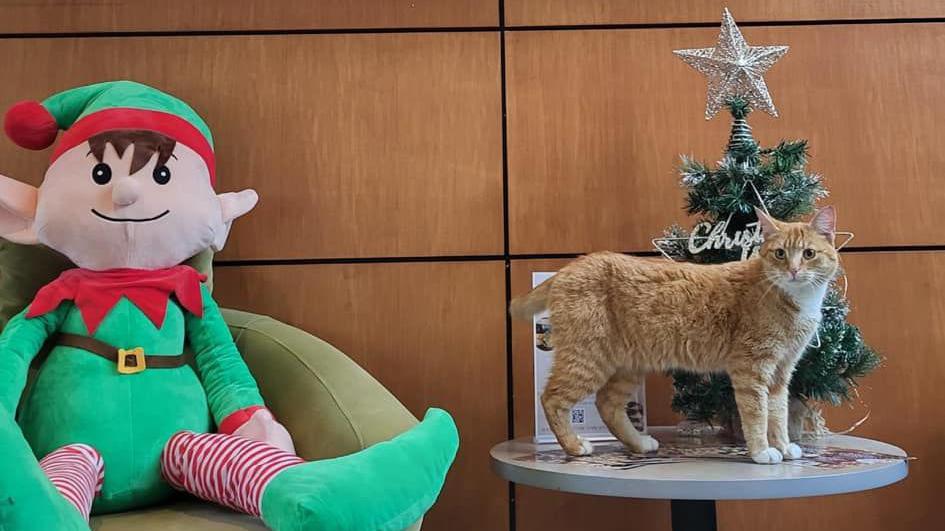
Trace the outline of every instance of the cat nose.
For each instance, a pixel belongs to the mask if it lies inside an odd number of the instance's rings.
[[[112,200],[116,207],[123,207],[128,206],[136,202],[140,196],[140,184],[135,180],[129,177],[126,177],[119,180],[113,185],[112,192]]]
[[[790,268],[789,270],[792,279],[796,279],[798,274],[799,270],[798,268]]]

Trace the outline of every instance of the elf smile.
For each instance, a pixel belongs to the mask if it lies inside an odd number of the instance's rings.
[[[112,222],[118,222],[122,223],[127,222],[137,223],[155,221],[167,215],[171,211],[167,210],[155,216],[147,218],[116,218],[105,215],[92,208],[91,212],[100,218]]]

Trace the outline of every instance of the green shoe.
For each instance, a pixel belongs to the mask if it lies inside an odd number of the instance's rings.
[[[271,528],[278,531],[314,530],[325,531],[401,531],[420,519],[435,502],[458,449],[458,432],[450,415],[441,409],[429,409],[421,423],[389,441],[379,443],[359,452],[339,458],[306,463],[285,469],[272,479],[263,493],[261,507],[263,521]]]

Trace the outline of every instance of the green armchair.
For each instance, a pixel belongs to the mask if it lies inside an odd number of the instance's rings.
[[[299,455],[308,460],[329,458],[349,454],[398,435],[417,423],[417,419],[384,387],[345,355],[327,343],[305,332],[268,317],[234,310],[223,310],[239,349],[257,381],[268,406],[292,434]],[[92,530],[113,531],[130,529],[163,531],[194,530],[221,531],[265,529],[260,520],[191,498],[182,497],[173,503],[150,509],[92,517]],[[25,306],[39,287],[53,278],[70,264],[47,249],[19,246],[0,240],[0,329],[6,320]],[[208,252],[191,260],[192,266],[209,273],[211,257]],[[410,529],[419,529],[421,522],[417,522]]]

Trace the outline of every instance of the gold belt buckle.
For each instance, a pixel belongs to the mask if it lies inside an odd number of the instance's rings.
[[[124,374],[134,374],[145,370],[146,366],[144,350],[141,346],[128,350],[118,348],[118,359],[117,368],[119,373]]]

